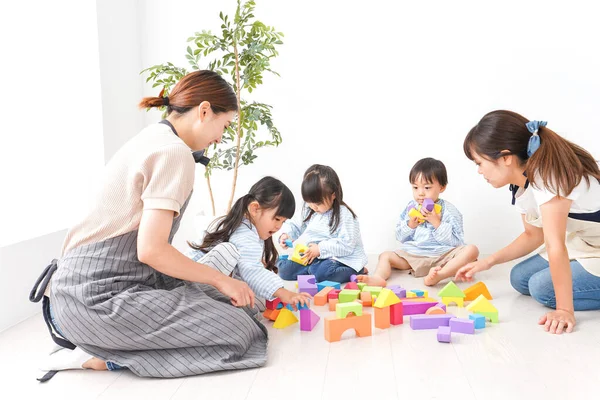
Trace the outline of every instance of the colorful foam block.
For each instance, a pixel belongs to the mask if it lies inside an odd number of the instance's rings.
[[[469,319],[459,318],[451,318],[449,326],[452,332],[462,333],[467,334],[474,334],[474,321]]]
[[[383,288],[379,294],[377,295],[377,299],[373,306],[377,308],[383,308],[388,307],[394,304],[400,303],[400,299],[396,296],[394,292],[387,288]]]
[[[317,293],[318,294],[313,297],[314,304],[317,306],[322,306],[326,304],[327,302],[327,298],[328,294],[332,289],[333,291],[333,287],[327,286],[329,287],[325,287]]]
[[[335,289],[341,289],[341,284],[337,282],[328,281],[325,281],[317,283],[317,286],[319,291],[323,290],[323,288],[327,287],[331,287]]]
[[[464,292],[452,281],[451,281],[446,284],[444,288],[439,291],[438,296],[442,298],[445,297],[453,297],[464,298],[465,296]]]
[[[351,290],[343,289],[339,294],[339,302],[342,303],[351,302],[359,298],[360,292],[359,290]]]
[[[453,303],[454,303],[459,307],[464,307],[464,298],[458,297],[442,297],[442,301],[445,305],[449,306]]]
[[[293,248],[293,241],[291,239],[287,239],[286,241],[285,239],[285,243],[287,247],[292,248]]]
[[[447,312],[446,306],[443,302],[440,302],[435,306],[441,308],[445,311],[443,312]]]
[[[467,306],[467,310],[473,313],[477,314],[482,315],[490,320],[491,322],[496,323],[498,322],[498,311],[492,304],[489,300],[484,297],[484,295],[480,295],[477,299],[472,302]]]
[[[430,212],[433,211],[434,207],[434,203],[435,204],[433,200],[429,198],[427,198],[423,200],[422,207],[423,208]]]
[[[266,303],[266,309],[273,310],[277,309],[277,307],[281,302],[282,301],[278,298],[273,299],[275,300],[267,300]]]
[[[492,297],[486,285],[482,282],[478,282],[468,288],[464,292],[466,296],[464,301],[472,301],[476,299],[479,295],[483,295],[487,300],[492,300]]]
[[[304,254],[308,249],[308,246],[307,246],[303,244],[296,244],[294,248],[294,252],[290,260],[305,266],[306,266],[309,259],[303,258]]]
[[[449,343],[451,342],[451,328],[448,326],[439,326],[437,332],[437,338],[438,342]]]
[[[360,291],[357,283],[353,282],[350,282],[345,285],[344,289],[354,290],[358,290]]]
[[[485,328],[486,324],[486,320],[485,316],[477,314],[469,314],[469,319],[474,321],[474,328],[477,329],[481,329]]]
[[[393,325],[398,325],[403,324],[403,318],[404,314],[403,307],[403,302],[402,304],[401,302],[390,306],[390,323]]]
[[[355,302],[351,302],[347,303],[338,303],[336,306],[336,314],[337,318],[346,318],[349,313],[354,313],[354,316],[359,316],[363,314],[363,310],[362,305]]]
[[[417,302],[434,302],[436,303],[441,302],[437,299],[428,297],[414,297],[410,298],[406,297],[407,298],[403,298],[399,299],[402,301]]]
[[[372,296],[370,292],[361,292],[360,294],[360,298],[362,301],[364,306],[372,307]]]
[[[393,285],[386,287],[389,289],[399,298],[405,298],[406,296],[406,289],[404,289],[397,285]]]
[[[451,315],[444,314],[442,315],[412,315],[410,318],[410,325],[413,330],[436,329],[441,326],[449,326],[450,320],[454,317]]]
[[[334,289],[329,292],[327,297],[328,297],[329,300],[334,299],[338,299],[339,297],[339,293],[342,291],[339,289]]]
[[[298,320],[294,314],[286,308],[285,308],[280,311],[274,324],[273,327],[279,329],[283,329],[293,324],[298,322]]]
[[[317,294],[319,290],[317,285],[316,280],[314,275],[298,275],[298,286],[299,292],[304,292],[309,294],[313,296]]]
[[[425,314],[428,309],[432,307],[436,306],[437,302],[419,302],[403,301],[403,309],[404,315],[410,315]]]
[[[350,278],[350,282],[358,283],[357,282],[357,275],[353,274],[352,274]]]
[[[324,321],[324,335],[326,340],[330,342],[340,341],[343,333],[348,329],[354,329],[357,336],[361,337],[372,336],[371,318],[371,314],[367,313],[363,313],[363,315],[349,318],[339,319],[335,317],[326,317]]]
[[[367,286],[366,283],[362,282],[358,282],[360,283],[357,283],[359,290],[363,291],[364,287]]]
[[[362,291],[366,291],[370,292],[373,296],[378,296],[381,291],[384,288],[377,286],[364,286],[362,290]]]
[[[446,314],[446,311],[440,307],[436,306],[435,306],[428,309],[425,314],[428,315],[437,315]]]
[[[310,309],[301,309],[300,312],[300,329],[303,331],[312,331],[313,329],[320,319],[320,317]]]
[[[340,301],[336,298],[334,299],[329,299],[329,311],[335,311],[336,307],[336,306],[339,302]]]
[[[390,306],[383,308],[374,308],[375,314],[375,322],[374,324],[376,328],[382,329],[386,329],[390,327]]]

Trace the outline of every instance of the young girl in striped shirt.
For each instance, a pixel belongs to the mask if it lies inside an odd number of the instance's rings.
[[[401,244],[400,249],[380,254],[376,270],[372,276],[363,275],[358,277],[358,281],[377,286],[385,286],[392,269],[409,270],[417,277],[424,277],[424,284],[431,286],[446,278],[452,277],[460,268],[477,259],[479,252],[475,245],[465,245],[464,240],[463,218],[457,208],[449,202],[438,197],[446,188],[448,181],[445,165],[441,161],[431,158],[420,159],[409,172],[409,180],[412,186],[414,200],[410,202],[401,214],[396,227],[396,238]],[[434,207],[432,211],[422,208],[421,213],[425,220],[419,220],[419,216],[413,217],[409,216],[410,209],[420,206],[429,197],[442,211],[437,213]]]
[[[223,273],[245,281],[257,297],[269,300],[276,298],[295,306],[298,302],[303,305],[309,305],[310,295],[305,293],[296,293],[284,288],[284,283],[277,273],[276,262],[278,255],[271,236],[280,229],[285,220],[292,217],[295,211],[295,200],[291,191],[280,181],[272,177],[265,177],[252,186],[248,194],[238,199],[226,216],[214,222],[203,239],[202,244],[189,243],[194,250],[188,254],[194,261],[200,261],[205,254],[217,245],[226,242],[230,244],[227,248],[231,256],[238,259],[237,263],[222,263],[226,265],[235,265],[234,270],[220,271]]]
[[[288,260],[279,260],[278,267],[280,276],[285,280],[296,280],[298,275],[315,275],[316,281],[348,282],[353,274],[365,273],[367,258],[362,241],[359,224],[356,215],[344,202],[342,187],[337,174],[331,167],[316,164],[312,166],[305,172],[301,190],[305,205],[299,218],[287,221],[279,240],[282,247],[287,248],[286,243],[287,239],[297,240],[302,234],[304,242],[310,247],[303,257],[308,261],[307,266]]]

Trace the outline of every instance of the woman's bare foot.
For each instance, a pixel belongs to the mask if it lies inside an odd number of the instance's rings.
[[[428,275],[424,277],[424,284],[427,286],[433,286],[440,282],[443,278],[444,277],[439,276],[439,272],[442,268],[438,266],[437,267],[431,268],[429,271]]]
[[[89,369],[101,371],[103,370],[107,370],[107,367],[106,362],[95,357],[93,357],[84,363],[82,366],[85,369]]]
[[[377,275],[370,276],[368,275],[358,275],[357,278],[358,282],[366,283],[369,286],[376,286],[385,287],[386,285],[386,280],[381,277]]]

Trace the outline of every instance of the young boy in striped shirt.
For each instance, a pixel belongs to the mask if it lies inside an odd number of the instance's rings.
[[[475,245],[465,245],[462,215],[455,206],[438,196],[445,191],[448,181],[446,169],[441,161],[431,158],[425,158],[418,161],[411,170],[409,176],[414,200],[410,202],[401,214],[396,227],[396,238],[401,244],[400,249],[381,253],[373,276],[359,275],[358,280],[373,286],[385,286],[392,269],[408,270],[416,277],[424,277],[425,285],[432,286],[444,279],[454,276],[458,269],[477,259],[479,252]],[[422,206],[426,199],[434,202],[434,208],[430,211],[424,207],[420,208],[421,217],[410,210]]]

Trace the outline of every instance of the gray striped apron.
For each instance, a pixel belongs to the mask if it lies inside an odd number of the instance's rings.
[[[71,250],[60,259],[51,280],[50,302],[55,319],[61,332],[69,341],[91,355],[129,369],[138,376],[171,378],[202,374],[211,372],[259,367],[265,365],[268,339],[266,328],[257,320],[257,312],[249,307],[239,308],[232,306],[229,299],[212,286],[180,280],[162,274],[137,259],[137,230],[97,243],[83,245]],[[222,268],[223,256],[213,249],[202,261],[216,268]],[[179,216],[174,219],[169,242],[174,238],[187,204],[187,200]],[[240,257],[234,247],[228,243],[223,245],[226,251],[232,250]]]

